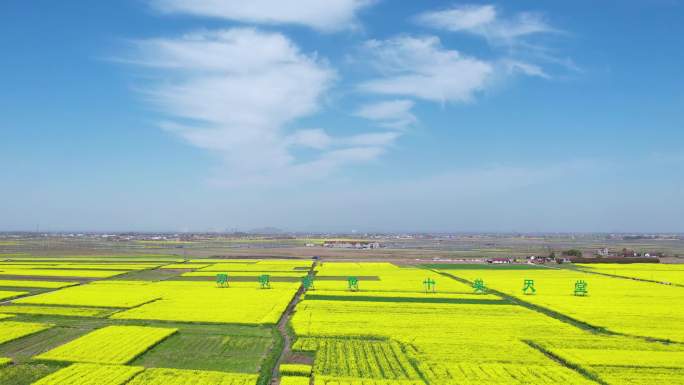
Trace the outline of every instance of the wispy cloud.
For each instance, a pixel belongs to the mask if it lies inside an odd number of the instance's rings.
[[[347,145],[356,147],[361,146],[365,147],[372,146],[378,146],[384,148],[393,144],[402,134],[398,132],[379,132],[375,133],[368,133],[351,136],[346,138],[342,139],[342,142]]]
[[[358,109],[355,115],[375,122],[384,127],[399,129],[404,129],[416,123],[417,119],[411,111],[415,103],[410,100],[405,100],[394,100],[378,102],[365,105]]]
[[[577,225],[576,212],[590,213],[596,210],[595,205],[577,205],[575,196],[579,192],[567,188],[563,181],[570,180],[579,185],[585,184],[615,172],[614,166],[595,159],[577,159],[557,163],[551,162],[544,164],[492,164],[469,167],[461,166],[432,174],[428,172],[405,179],[382,179],[372,184],[365,184],[348,187],[339,185],[324,194],[304,194],[296,198],[301,202],[290,202],[287,208],[294,207],[307,218],[305,226],[314,225],[309,218],[316,218],[322,210],[335,216],[335,230],[357,228],[361,230],[390,229],[396,231],[413,231],[417,228],[433,231],[537,231],[539,223],[543,223],[542,228],[568,230]],[[569,215],[566,207],[558,204],[559,195],[575,210]],[[359,209],[353,212],[344,209],[350,205]],[[608,196],[592,192],[593,196]],[[408,225],[404,218],[412,218]],[[315,223],[323,227],[327,223]]]
[[[382,77],[361,83],[360,89],[367,92],[382,94],[408,96],[435,102],[462,102],[471,100],[474,94],[484,89],[493,71],[492,63],[462,55],[459,51],[444,49],[439,38],[433,36],[421,37],[403,36],[387,40],[371,40],[365,43],[364,50]]]
[[[291,41],[282,34],[243,28],[215,31],[201,31],[176,38],[143,40],[135,42],[135,49],[129,60],[137,65],[153,69],[158,80],[146,86],[144,92],[147,98],[171,119],[161,126],[198,147],[210,150],[225,162],[220,174],[235,183],[263,183],[300,177],[321,177],[344,165],[371,160],[383,153],[390,141],[360,140],[356,137],[332,137],[321,128],[294,130],[290,128],[297,119],[313,114],[319,110],[322,97],[336,80],[336,71],[314,54],[305,54]],[[317,151],[314,155],[308,154],[305,160],[297,156],[298,150],[304,148]]]
[[[397,99],[374,102],[362,106],[355,112],[356,116],[369,120],[382,127],[405,130],[419,121],[412,111],[417,100],[442,104],[471,102],[481,93],[508,78],[518,75],[550,79],[550,75],[539,65],[507,56],[487,60],[465,55],[458,51],[444,47],[440,39],[435,36],[413,36],[404,35],[386,40],[369,40],[364,43],[361,50],[365,64],[376,70],[370,79],[361,82],[358,86],[358,90],[367,93],[402,97]],[[481,12],[461,22],[465,28],[483,23],[495,14],[486,12]]]
[[[508,73],[512,74],[517,73],[521,73],[528,76],[533,76],[548,79],[552,77],[544,71],[544,69],[537,65],[516,60],[509,59],[501,60],[501,63],[504,67]]]
[[[287,142],[292,145],[322,150],[330,147],[334,141],[323,129],[301,129],[303,130],[298,130],[287,138]]]
[[[423,24],[437,28],[453,31],[466,31],[479,29],[484,26],[493,24],[496,20],[497,16],[497,12],[495,7],[491,5],[462,5],[437,11],[430,11],[423,13],[416,17],[417,21]]]
[[[531,35],[554,32],[554,28],[549,25],[541,14],[530,12],[519,13],[509,18],[502,17],[499,10],[494,5],[458,5],[442,10],[425,12],[416,17],[416,22],[430,27],[455,32],[465,32],[480,36],[495,44],[513,44],[519,39]]]
[[[267,24],[294,24],[307,26],[322,31],[335,31],[354,27],[356,23],[356,13],[363,8],[372,4],[376,0],[246,0],[152,0],[153,6],[163,12],[174,13],[183,13],[201,16],[220,18],[250,23]]]
[[[433,29],[451,32],[468,34],[482,38],[502,56],[501,63],[509,73],[517,73],[550,79],[554,77],[541,64],[545,67],[552,67],[564,71],[581,72],[580,68],[570,58],[562,56],[548,46],[551,37],[567,36],[567,33],[551,25],[546,19],[544,14],[537,12],[520,12],[509,15],[504,13],[500,8],[493,5],[466,5],[454,5],[449,8],[424,12],[413,18],[416,23]]]

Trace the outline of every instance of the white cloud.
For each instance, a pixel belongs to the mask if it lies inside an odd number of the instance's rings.
[[[384,147],[392,145],[402,134],[398,132],[376,132],[366,133],[342,137],[331,137],[321,129],[312,129],[308,130],[299,130],[289,137],[289,144],[317,149],[323,149],[345,147],[351,147],[355,148],[364,147]],[[337,149],[333,151],[341,151]]]
[[[483,59],[465,55],[461,52],[443,46],[439,38],[435,36],[402,36],[386,40],[369,40],[364,47],[364,52],[378,70],[379,76],[359,85],[362,92],[409,97],[442,103],[471,101],[479,93],[508,76],[519,75],[549,79],[553,76],[537,62],[555,65],[567,63],[568,59],[558,60],[542,45],[532,44],[524,38],[531,36],[559,32],[547,23],[540,13],[522,12],[507,18],[502,17],[497,7],[490,5],[459,5],[447,9],[422,13],[415,18],[418,23],[438,29],[456,32],[470,33],[484,38],[491,44],[504,49],[494,51],[501,53],[499,58]],[[377,111],[361,110],[357,115],[373,118]],[[406,125],[407,121],[399,119],[399,125]],[[382,111],[392,106],[377,107]]]
[[[529,12],[518,13],[514,17],[507,19],[501,17],[497,8],[492,5],[459,5],[444,10],[424,12],[416,17],[418,23],[435,28],[455,32],[465,32],[481,36],[494,44],[514,44],[516,40],[526,36],[552,32],[556,31],[544,20],[541,14]]]
[[[283,184],[297,180],[302,180],[315,179],[325,175],[329,175],[336,171],[342,165],[350,165],[367,163],[375,160],[385,153],[387,149],[378,145],[370,144],[368,145],[361,145],[354,147],[346,147],[334,149],[324,152],[316,159],[311,161],[294,164],[287,169],[277,173],[263,174],[254,174],[244,175],[240,184],[247,185],[266,185]],[[224,178],[216,181],[220,184],[233,186],[235,184]]]
[[[492,46],[503,51],[505,56],[502,62],[509,73],[516,73],[545,78],[552,78],[548,71],[535,63],[543,63],[545,67],[554,67],[558,70],[576,72],[582,72],[572,59],[556,53],[554,49],[548,47],[549,37],[566,35],[565,32],[549,24],[543,14],[534,12],[520,12],[510,16],[502,14],[501,10],[493,5],[458,5],[446,9],[425,12],[415,17],[415,21],[419,24],[436,29],[459,33],[467,33],[483,38]]]
[[[471,100],[474,94],[484,89],[494,70],[492,63],[463,55],[457,51],[444,49],[438,37],[411,37],[405,36],[387,40],[372,40],[365,43],[365,50],[372,59],[376,67],[383,77],[365,82],[360,85],[361,90],[373,93],[409,96],[436,102],[462,102]]]
[[[356,135],[343,139],[343,143],[347,145],[354,146],[361,146],[370,147],[377,146],[383,148],[392,144],[401,136],[401,133],[395,132],[383,132],[381,133],[369,133]]]
[[[391,100],[387,101],[378,102],[365,105],[358,109],[355,115],[378,123],[384,127],[402,129],[416,123],[417,119],[411,112],[415,102],[408,100]]]
[[[582,227],[576,219],[576,212],[586,213],[588,218],[601,218],[596,213],[596,204],[585,204],[592,201],[592,196],[611,205],[610,194],[598,194],[593,190],[588,199],[577,198],[578,192],[567,188],[569,179],[575,185],[587,184],[616,172],[614,166],[599,160],[586,159],[538,164],[494,164],[449,168],[433,172],[425,170],[408,178],[385,178],[378,176],[374,183],[357,183],[350,187],[342,182],[327,186],[321,191],[305,191],[282,206],[281,216],[290,219],[286,214],[294,209],[303,220],[295,224],[296,229],[308,226],[342,231],[352,229],[363,231],[415,231],[419,229],[430,231],[537,231],[541,228],[569,230]],[[573,209],[572,215],[558,210],[559,196]],[[269,210],[265,210],[271,218],[279,218]],[[331,216],[336,217],[333,225],[326,219]],[[352,211],[345,209],[351,206],[357,209]]]
[[[479,29],[486,25],[490,25],[496,21],[497,14],[495,6],[489,5],[477,6],[475,5],[463,5],[439,11],[433,11],[422,13],[417,17],[417,21],[423,24],[442,29],[453,31],[463,31]]]
[[[316,149],[324,149],[329,147],[332,143],[332,139],[324,130],[320,129],[307,129],[305,130],[299,130],[289,137],[290,143],[293,145],[301,146]]]
[[[272,24],[295,24],[308,26],[323,31],[333,31],[352,27],[356,24],[355,15],[359,10],[373,3],[376,0],[235,0],[153,0],[152,3],[155,7],[163,12],[174,13],[182,13],[255,23]]]
[[[515,60],[505,60],[501,62],[505,67],[508,73],[512,74],[516,73],[520,73],[524,74],[528,76],[533,76],[540,77],[545,79],[549,79],[550,77],[540,66],[536,65]]]
[[[239,28],[226,30],[197,32],[173,39],[154,39],[138,41],[131,62],[153,69],[152,75],[160,79],[144,89],[146,96],[164,113],[172,117],[163,127],[198,147],[209,150],[223,159],[225,166],[220,172],[238,183],[251,182],[266,183],[305,175],[301,170],[331,172],[347,164],[370,160],[382,153],[387,142],[365,143],[360,151],[354,137],[331,137],[322,129],[299,130],[288,132],[288,128],[299,118],[313,114],[319,109],[322,97],[336,79],[336,72],[316,56],[303,54],[295,44],[280,33],[267,33],[253,29]],[[308,154],[307,160],[301,160],[296,154],[301,147],[316,150],[315,155]],[[306,174],[307,178],[323,176]]]

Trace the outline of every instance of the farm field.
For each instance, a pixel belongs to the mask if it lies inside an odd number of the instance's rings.
[[[144,370],[144,368],[139,367],[112,365],[82,364],[73,364],[52,374],[41,379],[34,383],[36,385],[73,385],[88,384],[119,385],[124,384],[133,377]]]
[[[4,282],[3,302],[0,306],[0,383],[5,384],[190,384],[260,385],[267,383],[282,343],[275,326],[300,286],[300,279],[312,265],[310,261],[239,261],[229,264],[225,260],[194,263],[176,258],[166,261],[138,260],[132,255],[119,261],[111,257],[32,258],[24,256],[4,262],[0,269],[0,283]],[[246,279],[231,281],[224,288],[214,282],[217,272],[209,272],[202,281],[184,279],[173,269],[190,266],[194,269],[215,266],[219,263],[224,266],[218,269]],[[264,274],[291,278],[286,282],[269,282],[264,289],[258,279]],[[235,271],[223,269],[234,265]]]
[[[309,291],[297,308],[292,323],[297,339],[294,349],[314,355],[314,377],[317,384],[388,383],[467,384],[555,384],[559,383],[650,384],[648,375],[632,375],[640,370],[668,384],[681,383],[682,344],[677,341],[682,331],[679,308],[684,301],[684,293],[675,287],[595,275],[577,271],[528,266],[455,265],[426,267],[430,271],[384,265],[323,263],[318,269],[317,278],[352,275],[359,276],[359,291],[341,290],[345,282],[315,280],[315,290]],[[421,284],[432,277],[436,282],[437,293],[456,293],[484,300],[440,303],[434,293],[426,293]],[[501,301],[491,300],[497,293],[475,294],[471,283],[481,278],[487,286],[502,292]],[[584,297],[573,296],[574,282],[585,279],[589,284],[589,295]],[[615,335],[634,331],[637,336],[655,336],[675,342],[647,341],[639,337]],[[525,295],[522,291],[525,279],[533,279],[537,294]],[[665,326],[656,327],[648,321],[650,312]],[[540,311],[536,306],[549,307],[550,312]]]
[[[36,359],[43,360],[107,364],[126,364],[156,344],[177,331],[176,329],[133,326],[109,326],[97,330],[75,340],[35,357]]]
[[[523,265],[507,266],[477,265],[397,265],[381,262],[326,262],[314,265],[308,260],[245,260],[199,259],[135,262],[134,255],[117,262],[112,256],[101,262],[95,257],[82,261],[39,261],[23,255],[21,269],[39,272],[24,279],[6,279],[9,296],[0,303],[0,383],[17,385],[88,384],[123,385],[174,384],[266,385],[274,375],[280,385],[447,385],[473,384],[512,385],[553,384],[683,384],[684,380],[684,318],[679,309],[684,301],[684,287],[593,273],[605,267],[579,266],[564,269]],[[51,274],[56,271],[84,271],[86,275],[103,271],[106,263],[124,274],[58,282]],[[679,266],[617,267],[628,272],[649,270],[678,276]],[[575,297],[573,290],[578,279],[587,282],[588,295]],[[529,296],[522,291],[525,279],[533,279],[536,292]],[[261,275],[291,278],[286,281],[258,282]],[[487,289],[475,292],[473,281],[482,279]],[[228,283],[216,283],[217,274],[228,274]],[[77,268],[56,268],[73,263]],[[25,283],[27,291],[17,291]]]
[[[209,385],[251,385],[256,383],[257,379],[256,375],[241,374],[220,372],[171,369],[148,369],[128,383],[130,385],[182,385],[186,384]]]
[[[79,317],[100,317],[109,314],[113,311],[112,309],[89,307],[69,307],[65,306],[17,305],[6,305],[1,307],[1,310],[6,313],[15,314],[33,314],[56,315]]]
[[[639,264],[578,264],[577,266],[586,271],[623,277],[681,285],[684,285],[684,265]]]
[[[139,263],[134,264],[130,263],[125,264],[121,263],[78,263],[72,262],[66,263],[44,262],[34,262],[30,263],[20,262],[4,262],[0,264],[0,268],[6,271],[16,269],[36,269],[79,270],[140,270],[158,267],[161,264]]]
[[[28,292],[18,291],[6,291],[0,290],[0,300],[8,299],[28,294]]]
[[[159,290],[161,294],[160,299],[141,306],[114,314],[111,318],[118,319],[175,321],[217,323],[252,324],[258,325],[275,324],[293,297],[300,283],[288,283],[278,282],[271,283],[271,289],[262,291],[257,289],[254,284],[233,283],[229,288],[218,289],[205,282],[186,282],[178,281],[159,284],[152,290]]]
[[[540,347],[572,365],[580,366],[596,377],[611,384],[640,384],[657,383],[680,384],[684,378],[684,347],[680,344],[667,344],[651,343],[641,340],[616,336],[604,336],[569,340],[550,339],[540,342]]]
[[[236,271],[224,269],[217,271],[207,271],[202,269],[196,271],[184,273],[181,275],[184,277],[209,277],[214,278],[218,272],[223,272],[227,273],[231,277],[250,277],[254,278],[253,281],[256,281],[256,278],[266,272],[256,271]],[[274,272],[267,272],[271,277],[278,277],[299,278],[303,277],[308,274],[305,272],[279,271]]]
[[[82,278],[107,278],[126,273],[128,271],[118,270],[83,269],[49,269],[45,267],[32,269],[33,268],[8,268],[0,265],[0,278],[21,276],[22,277],[52,277],[56,278],[61,277],[67,277],[71,279],[75,277]]]
[[[56,289],[70,286],[78,284],[76,282],[59,282],[31,280],[0,280],[0,287],[16,287],[33,288],[37,288]]]
[[[49,324],[17,322],[11,321],[0,322],[0,343],[11,341],[28,335],[42,331],[51,327]]]
[[[347,291],[347,277],[358,277],[360,291],[367,291],[393,293],[401,292],[410,293],[421,292],[424,279],[440,280],[437,285],[439,293],[472,293],[468,286],[456,281],[440,279],[439,274],[421,269],[406,267],[398,267],[390,263],[341,263],[326,263],[316,268],[316,291],[326,291],[343,292]]]
[[[544,267],[530,270],[510,270],[493,268],[473,269],[458,269],[456,265],[454,268],[438,270],[471,282],[481,278],[487,286],[502,293],[551,310],[593,326],[605,328],[612,332],[675,341],[684,342],[684,312],[680,311],[684,295],[684,287],[665,285],[586,273],[580,270],[558,269]],[[588,296],[572,296],[575,283],[580,280],[586,281],[588,288]],[[534,280],[537,291],[535,295],[525,295],[522,290],[526,278]],[[643,319],[646,313],[650,318],[658,320],[658,328]]]

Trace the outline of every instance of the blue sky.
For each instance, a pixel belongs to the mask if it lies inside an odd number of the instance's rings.
[[[541,1],[491,2],[367,0],[257,0],[248,2],[230,0],[30,1],[8,0],[0,3],[0,118],[2,181],[0,192],[0,230],[138,230],[199,231],[270,226],[303,231],[520,231],[684,232],[684,129],[684,49],[684,5],[679,1]]]

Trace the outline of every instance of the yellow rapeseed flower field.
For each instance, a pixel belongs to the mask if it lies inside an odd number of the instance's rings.
[[[257,375],[211,371],[152,368],[146,370],[141,374],[135,377],[128,385],[186,385],[190,384],[195,385],[255,385],[258,377]]]
[[[390,263],[324,262],[315,269],[314,284],[298,301],[291,319],[296,363],[313,361],[311,365],[282,364],[278,367],[283,385],[403,385],[479,385],[594,384],[623,385],[684,384],[684,287],[656,283],[684,274],[684,268],[665,265],[549,267],[473,265],[398,266]],[[38,385],[189,385],[262,385],[276,364],[278,343],[275,325],[297,292],[312,263],[307,260],[227,260],[216,258],[179,263],[170,259],[162,272],[134,273],[125,280],[107,279],[69,287],[50,281],[37,294],[0,305],[0,313],[17,314],[13,320],[0,320],[0,343],[14,341],[3,346],[18,362],[10,365],[0,358],[0,383],[5,373],[47,360],[72,364],[39,379]],[[6,264],[7,271],[58,272],[106,272],[106,267],[117,267],[121,271],[138,271],[156,264],[43,261],[38,263]],[[27,364],[13,354],[24,337],[51,327],[57,325],[41,342],[39,333],[25,339],[31,343],[46,344]],[[59,336],[62,328],[82,325],[102,327],[68,342]],[[268,289],[261,289],[256,279],[260,274],[292,278],[288,282],[272,281]],[[218,287],[214,275],[224,273],[246,279],[230,281],[228,287]],[[572,295],[578,279],[587,282],[587,296]],[[472,282],[482,278],[489,292],[475,294]],[[530,295],[523,293],[524,281],[532,279],[537,292]],[[17,287],[28,279],[6,279],[7,287]],[[198,269],[187,273],[169,271],[168,267]],[[348,278],[358,278],[358,288],[350,289]],[[178,334],[163,342],[178,329]]]
[[[624,277],[641,279],[646,280],[684,285],[684,265],[668,264],[661,264],[651,263],[649,264],[577,264],[582,268],[587,271]]]
[[[141,270],[153,268],[160,266],[158,263],[79,263],[70,263],[32,262],[28,263],[10,262],[0,262],[0,270],[8,271],[13,270],[38,269],[80,270]]]
[[[156,290],[160,295],[161,299],[130,310],[114,314],[111,318],[116,319],[156,320],[173,321],[220,323],[253,324],[275,324],[293,297],[300,284],[299,282],[277,282],[271,283],[271,289],[259,289],[257,282],[246,282],[232,283],[226,288],[217,288],[214,282],[167,281],[154,284],[152,290]]]
[[[48,329],[53,326],[49,324],[8,321],[2,321],[0,324],[0,343],[4,343],[10,341],[32,334]]]
[[[57,289],[75,285],[79,282],[57,282],[53,281],[31,280],[6,280],[0,279],[0,286],[7,287],[11,287],[44,288]]]
[[[638,382],[629,379],[634,367],[652,374],[661,383],[681,383],[684,345],[660,343],[630,336],[618,337],[595,333],[579,323],[566,322],[527,308],[492,294],[473,294],[473,287],[450,277],[413,268],[400,268],[388,264],[324,263],[317,271],[315,287],[297,307],[292,323],[298,339],[293,349],[315,352],[314,372],[315,383],[325,385],[427,382],[432,385],[463,384],[594,384],[600,382],[614,385],[651,383],[643,375]],[[468,281],[483,279],[487,286],[534,305],[538,305],[587,323],[629,334],[676,339],[682,329],[681,303],[684,299],[682,288],[551,268],[511,269],[488,266],[461,268],[455,265],[443,272]],[[573,296],[574,285],[577,280],[588,281],[589,296],[584,297]],[[344,287],[348,276],[357,276],[360,280],[360,291],[351,291]],[[436,281],[437,293],[425,293],[421,284],[428,276]],[[533,279],[538,292],[526,296],[522,291],[525,279]],[[659,327],[647,321],[652,313]]]
[[[292,322],[297,335],[323,339],[325,348],[316,350],[318,359],[325,361],[316,363],[316,374],[338,377],[351,377],[383,379],[401,379],[406,375],[412,381],[411,366],[402,365],[401,362],[418,362],[418,368],[431,383],[466,383],[479,381],[483,383],[515,383],[514,378],[532,375],[524,368],[534,361],[540,377],[547,376],[543,383],[586,383],[580,375],[546,358],[543,354],[522,342],[561,334],[569,338],[582,335],[582,331],[566,324],[518,306],[506,305],[407,303],[305,300],[298,307]],[[340,345],[329,345],[330,338],[357,339],[357,343],[347,340]],[[397,341],[398,346],[391,343],[373,343],[373,339]],[[385,365],[378,357],[395,357]],[[360,357],[351,364],[347,361],[354,357]],[[343,363],[341,368],[336,371],[337,363]],[[466,379],[463,373],[473,373]],[[385,353],[379,353],[378,349],[385,349]]]
[[[140,305],[161,297],[158,290],[154,290],[152,284],[142,281],[131,282],[123,281],[101,281],[84,285],[76,286],[28,297],[14,301],[15,303],[26,304],[82,306],[127,308]]]
[[[359,284],[359,292],[369,291],[394,293],[399,292],[408,292],[415,293],[424,292],[424,280],[429,279],[436,281],[436,291],[440,293],[471,293],[472,291],[470,287],[454,280],[446,279],[438,274],[427,270],[410,267],[401,267],[388,263],[325,263],[316,269],[316,275],[315,286],[316,290],[348,291],[348,277],[358,278]]]
[[[5,305],[0,308],[0,310],[6,313],[19,314],[31,314],[54,315],[80,317],[101,317],[110,313],[114,310],[110,309],[103,309],[88,307],[56,306],[26,305]]]
[[[311,262],[299,262],[295,261],[295,262],[268,263],[264,262],[252,263],[217,263],[201,269],[201,271],[220,272],[226,271],[230,272],[232,271],[237,272],[241,271],[246,272],[252,271],[263,272],[290,272],[300,270],[306,270],[311,266]]]
[[[533,270],[473,269],[451,269],[443,271],[468,280],[483,279],[487,286],[536,305],[542,306],[595,326],[607,328],[615,332],[684,342],[684,311],[681,310],[684,299],[684,287],[671,286],[585,273],[581,271],[545,268]],[[573,296],[574,285],[579,279],[588,282],[588,296]],[[525,279],[534,279],[537,291],[536,295],[525,295],[522,290]],[[658,328],[649,322],[649,318],[658,322]]]
[[[311,375],[312,369],[311,365],[299,364],[281,364],[279,367],[279,371],[281,375],[290,376],[303,376],[307,377]]]
[[[620,336],[600,335],[588,335],[581,338],[574,338],[570,339],[560,338],[542,339],[535,341],[547,351],[562,360],[572,365],[582,368],[604,382],[617,385],[628,384],[645,384],[656,383],[679,384],[684,370],[684,344],[672,344],[647,341],[643,339]],[[637,373],[652,373],[654,377],[653,382],[644,381],[646,378]]]
[[[280,384],[283,385],[308,385],[310,384],[310,380],[308,377],[294,376],[282,376],[281,379]]]
[[[234,271],[230,270],[212,271],[208,271],[200,270],[182,274],[183,277],[215,277],[219,273],[226,273],[230,277],[252,277],[256,278],[263,274],[267,274],[273,277],[291,277],[295,278],[299,277],[303,277],[308,274],[306,271],[302,272],[288,271],[277,271],[273,272],[253,271]]]
[[[12,298],[27,294],[29,293],[27,292],[13,291],[0,291],[0,300],[3,300]]]
[[[72,269],[50,269],[42,268],[28,269],[24,268],[20,269],[0,267],[0,275],[20,276],[25,277],[33,276],[50,277],[72,277],[95,278],[108,278],[123,274],[127,272],[123,270],[94,270]]]
[[[97,330],[35,357],[37,359],[58,361],[109,364],[126,364],[165,338],[176,332],[174,328],[167,328],[132,326],[110,326]]]
[[[55,372],[33,383],[34,385],[122,385],[126,383],[137,374],[143,371],[143,367],[115,365],[88,364],[86,363],[76,363]]]

